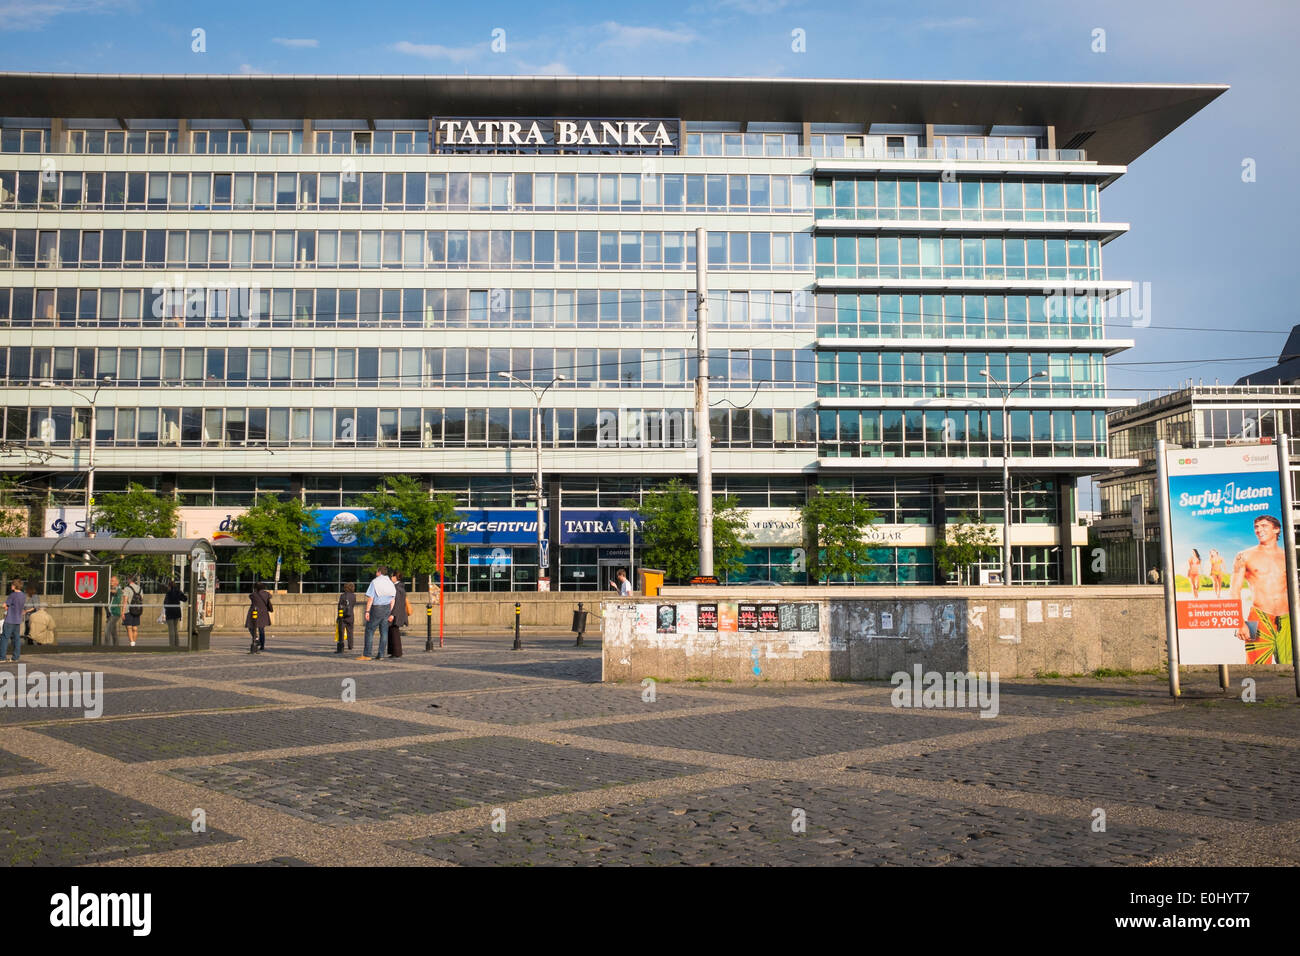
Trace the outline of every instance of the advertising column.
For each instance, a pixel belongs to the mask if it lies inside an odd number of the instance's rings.
[[[1184,665],[1288,664],[1292,662],[1291,611],[1288,596],[1287,560],[1281,522],[1291,520],[1284,510],[1276,445],[1260,445],[1202,449],[1170,449],[1164,451],[1169,531],[1170,578],[1174,597],[1178,662]]]

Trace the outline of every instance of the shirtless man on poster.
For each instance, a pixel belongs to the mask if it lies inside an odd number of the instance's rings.
[[[1281,630],[1282,621],[1289,614],[1285,556],[1278,542],[1281,526],[1279,519],[1265,514],[1254,521],[1254,532],[1260,544],[1237,553],[1234,563],[1229,593],[1229,599],[1240,599],[1243,582],[1249,582],[1254,596],[1250,615],[1244,615],[1238,635],[1242,641],[1256,641],[1260,623],[1267,617],[1275,633]]]

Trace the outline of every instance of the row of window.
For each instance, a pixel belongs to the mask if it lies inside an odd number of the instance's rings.
[[[879,516],[876,523],[888,525],[933,525],[936,490],[943,487],[945,506],[952,519],[963,512],[999,523],[1002,519],[1002,489],[1000,477],[970,476],[883,476],[870,474],[799,476],[718,474],[713,477],[714,494],[733,498],[741,508],[802,508],[813,485],[867,500]],[[248,507],[268,496],[298,496],[288,475],[239,475],[181,472],[175,475],[175,492],[161,492],[158,474],[97,473],[96,488],[102,492],[123,491],[134,482],[187,506]],[[639,503],[668,477],[663,475],[634,475],[560,474],[547,476],[548,489],[557,486],[563,508],[622,508],[628,500]],[[441,473],[426,476],[432,494],[451,493],[461,508],[506,508],[535,506],[535,482],[531,475],[506,474],[462,475]],[[373,492],[384,476],[376,474],[312,474],[300,475],[302,502],[323,507],[358,507],[363,496]],[[1012,515],[1014,523],[1053,524],[1058,521],[1058,484],[1052,477],[1011,476]],[[66,495],[53,487],[49,492],[56,505],[74,506],[81,502],[79,488]],[[687,487],[694,487],[694,473],[677,476]]]
[[[152,289],[0,288],[0,323],[20,327],[146,327],[179,326],[195,328],[263,327],[482,329],[693,329],[697,322],[694,290],[586,289],[269,289],[233,286],[168,288],[159,285]],[[709,327],[719,329],[804,330],[812,328],[812,294],[800,292],[710,290]]]
[[[820,294],[817,299],[816,332],[819,338],[1006,338],[1092,339],[1102,337],[1106,303],[1098,295],[1057,296],[984,294],[976,295],[910,295],[863,293],[843,293],[832,296]]]
[[[951,180],[907,178],[838,178],[816,181],[813,201],[818,219],[863,219],[945,221],[1097,222],[1099,218],[1096,183],[1040,179],[973,179]]]
[[[1087,280],[1101,278],[1101,251],[1098,239],[1021,237],[962,237],[856,236],[817,235],[816,240],[817,278],[857,278],[930,279],[949,278],[1034,280],[1055,279]]]
[[[498,230],[75,230],[0,229],[0,268],[109,269],[211,268],[298,269],[570,269],[682,270],[695,268],[695,231]],[[812,270],[812,237],[809,233],[730,232],[712,231],[707,234],[709,268],[728,271],[788,272]]]
[[[812,178],[798,175],[741,174],[583,173],[269,172],[259,173],[24,171],[0,170],[0,209],[47,209],[129,211],[376,210],[399,211],[712,211],[804,213],[811,209]]]
[[[1236,407],[1201,407],[1162,417],[1154,421],[1131,425],[1113,426],[1111,434],[1116,458],[1152,454],[1157,441],[1163,438],[1173,444],[1191,448],[1230,441],[1246,441],[1275,438],[1281,434],[1300,435],[1300,408],[1240,406]]]
[[[503,375],[542,386],[563,375],[556,388],[609,387],[689,387],[697,376],[696,350],[683,348],[407,348],[403,347],[321,348],[252,348],[234,347],[142,348],[12,347],[0,347],[0,382],[17,385],[52,382],[83,386],[107,378],[117,387],[211,386],[332,387],[510,387]],[[813,386],[813,353],[811,349],[722,349],[710,349],[709,378],[720,384],[788,388]]]
[[[978,457],[1001,456],[1003,449],[1002,410],[939,409],[835,410],[822,409],[818,414],[818,453],[820,457],[888,458],[897,457]],[[1037,409],[1028,410],[1013,409],[1010,413],[1012,457],[1105,457],[1105,413],[1098,410]]]
[[[819,397],[905,397],[1000,398],[1003,392],[982,373],[986,373],[1008,388],[1038,375],[1015,392],[1018,397],[1104,397],[1104,354],[1073,352],[926,352],[818,351],[817,356],[817,389]]]
[[[288,408],[116,407],[96,410],[96,444],[125,447],[231,447],[295,445],[327,447],[375,446],[425,448],[535,446],[532,428],[534,406],[515,408],[371,408],[358,407]],[[690,448],[694,443],[693,409],[545,408],[542,417],[543,446],[559,448]],[[814,445],[814,409],[723,408],[709,412],[714,448],[790,448]],[[6,440],[31,445],[63,445],[84,437],[89,431],[89,408],[57,407],[11,407],[6,410]]]

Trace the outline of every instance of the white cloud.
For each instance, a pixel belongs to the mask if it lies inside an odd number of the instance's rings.
[[[0,0],[0,30],[38,30],[55,17],[71,13],[106,13],[133,6],[134,0]]]
[[[601,25],[607,36],[602,45],[611,46],[635,47],[648,43],[660,44],[671,43],[689,43],[697,40],[697,35],[689,29],[680,27],[671,31],[655,27],[633,26],[608,21]]]
[[[239,68],[239,73],[242,75],[268,75],[268,71],[258,68],[247,63],[242,63]]]
[[[796,4],[799,0],[716,0],[716,7],[721,8],[729,8],[753,15],[766,15],[774,13]]]
[[[294,48],[315,48],[319,47],[319,40],[314,38],[278,38],[273,38],[273,43],[287,47]]]
[[[565,64],[559,61],[553,61],[536,69],[535,75],[551,76],[574,75],[572,70]]]
[[[455,62],[464,62],[475,58],[481,54],[486,47],[485,43],[466,47],[449,47],[437,44],[419,44],[408,41],[400,41],[390,46],[394,51],[433,60],[446,59]]]

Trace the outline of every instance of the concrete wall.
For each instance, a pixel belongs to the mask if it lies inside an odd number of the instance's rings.
[[[573,615],[580,600],[589,612],[587,633],[594,636],[599,632],[600,595],[549,592],[545,593],[449,593],[446,598],[444,617],[446,631],[451,634],[460,629],[513,628],[515,601],[521,603],[521,627],[569,634]],[[330,635],[334,632],[337,610],[337,594],[300,595],[278,594],[273,596],[272,628],[286,633]],[[54,616],[57,639],[61,642],[88,642],[91,629],[91,610],[86,607],[63,606],[59,601],[43,601],[43,606]],[[248,602],[247,594],[218,594],[214,634],[243,631]],[[141,635],[166,634],[166,625],[154,623],[161,607],[162,594],[145,595],[146,606],[141,625]],[[424,633],[427,591],[410,594],[414,614],[410,627]],[[355,617],[358,627],[363,626],[364,594]],[[438,609],[435,603],[433,610],[433,631],[437,633]]]
[[[1031,676],[1042,672],[1085,673],[1101,667],[1138,670],[1160,666],[1165,656],[1163,591],[1158,587],[826,588],[708,588],[666,588],[659,597],[606,603],[603,634],[604,680],[638,680],[647,676],[679,680],[693,677],[730,680],[883,679],[919,664],[926,671],[995,671],[1004,677]],[[740,630],[741,605],[769,606],[777,630]],[[699,628],[700,606],[718,605],[720,621],[717,631]]]

